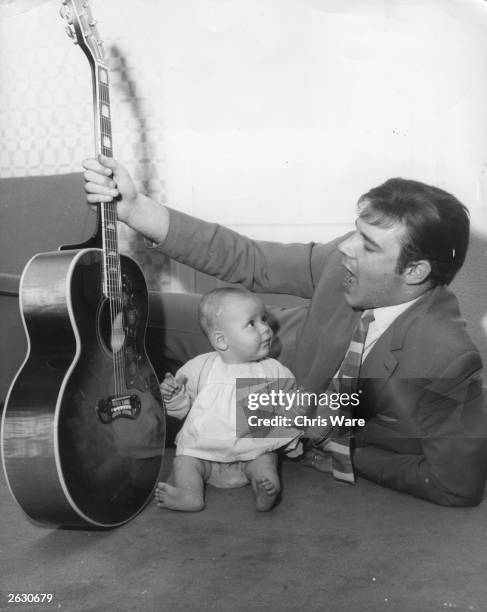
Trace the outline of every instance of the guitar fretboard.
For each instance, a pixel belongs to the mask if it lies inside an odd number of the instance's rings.
[[[112,157],[112,145],[111,122],[110,109],[109,86],[109,79],[108,72],[104,67],[98,66],[98,91],[99,127],[101,152],[108,157]]]
[[[115,300],[120,300],[122,295],[120,260],[118,244],[116,202],[100,203],[100,209],[103,244],[103,273],[104,283],[103,292],[106,297]],[[96,110],[95,117],[98,151],[108,157],[113,157],[109,84],[109,76],[108,71],[103,65],[98,65],[95,74],[95,106]]]

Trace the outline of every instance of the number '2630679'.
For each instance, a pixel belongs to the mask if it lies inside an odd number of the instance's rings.
[[[50,603],[53,601],[54,597],[52,593],[8,593],[8,603]]]

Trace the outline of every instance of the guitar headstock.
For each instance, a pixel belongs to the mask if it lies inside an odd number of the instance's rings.
[[[103,61],[104,55],[103,48],[103,44],[96,27],[96,21],[93,16],[91,10],[89,0],[62,0],[62,5],[60,9],[61,17],[67,22],[66,31],[69,37],[73,40],[75,44],[79,44],[91,62]]]

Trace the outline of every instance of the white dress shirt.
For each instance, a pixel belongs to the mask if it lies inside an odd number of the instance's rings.
[[[374,319],[369,325],[364,347],[362,362],[363,362],[373,347],[381,336],[394,321],[401,314],[406,310],[422,296],[404,303],[390,306],[381,307],[373,309]]]

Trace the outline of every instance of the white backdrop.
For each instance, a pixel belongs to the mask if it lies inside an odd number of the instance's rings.
[[[357,196],[391,176],[402,176],[430,182],[453,192],[471,208],[474,229],[482,234],[487,229],[487,3],[482,0],[108,0],[93,0],[92,5],[110,67],[115,156],[132,170],[140,187],[171,206],[229,225],[255,237],[288,241],[325,240],[351,227]],[[68,39],[58,12],[61,0],[16,0],[0,5],[0,176],[7,177],[80,171],[80,161],[93,151],[90,69],[84,55]],[[148,260],[135,240],[124,234],[123,246],[143,260],[151,287],[195,288],[191,275],[173,267],[171,280],[163,256]]]

